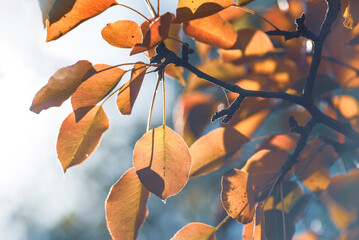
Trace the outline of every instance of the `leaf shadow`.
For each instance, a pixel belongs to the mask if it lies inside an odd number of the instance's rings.
[[[152,170],[150,166],[145,168],[144,168],[137,171],[136,172],[143,185],[150,191],[159,197],[162,198],[162,194],[164,190],[164,181],[161,177],[161,176],[156,173],[156,172]]]

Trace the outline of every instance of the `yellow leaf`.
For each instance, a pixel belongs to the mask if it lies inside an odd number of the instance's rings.
[[[216,240],[216,238],[214,234],[216,230],[216,228],[206,224],[195,222],[194,222],[187,225],[178,231],[171,240]]]
[[[113,240],[137,239],[138,232],[148,215],[148,210],[146,206],[146,203],[150,195],[150,193],[141,183],[133,167],[131,168],[121,177],[119,181],[114,184],[111,189],[105,203],[106,219],[108,229]]]
[[[191,156],[188,148],[184,141],[176,132],[164,125],[147,132],[136,144],[133,153],[133,164],[140,179],[143,185],[153,193],[159,197],[165,199],[178,193],[184,187],[188,180],[191,166]]]
[[[116,22],[107,24],[102,30],[101,32],[103,39],[111,45],[121,48],[131,48],[137,44],[142,42],[142,33],[141,29],[136,22],[128,20],[121,20]]]
[[[229,215],[234,219],[240,223],[245,224],[249,223],[252,221],[254,214],[254,208],[255,204],[253,188],[252,187],[251,176],[247,172],[236,169],[233,169],[228,172],[222,177],[222,186],[221,201],[224,208]]]
[[[90,155],[96,148],[101,138],[103,133],[109,128],[109,120],[101,106],[96,106],[90,111],[80,121],[76,122],[75,115],[74,113],[71,113],[64,121],[61,126],[57,141],[57,151],[58,157],[65,173],[69,167],[80,164],[87,159]]]
[[[173,21],[176,23],[181,23],[187,21],[201,18],[209,16],[218,12],[224,9],[225,8],[235,4],[234,0],[194,0],[196,1],[190,0],[179,0],[176,11],[176,19]]]
[[[191,177],[196,177],[204,175],[212,172],[222,167],[224,163],[225,157],[233,153],[237,150],[244,144],[250,140],[241,133],[230,127],[225,128],[221,127],[214,130],[203,136],[193,143],[190,148],[192,159]]]
[[[78,121],[90,111],[94,106],[111,92],[121,79],[125,72],[124,70],[104,64],[98,64],[93,67],[94,69],[89,78],[79,86],[75,92],[71,97],[71,101],[72,107],[76,117],[76,121]]]
[[[104,0],[100,1],[94,0],[56,0],[49,14],[49,19],[46,23],[47,29],[47,37],[46,42],[50,41],[55,40],[62,36],[83,22],[91,18],[96,16],[112,6],[117,5],[117,2],[114,0]]]
[[[131,79],[120,88],[117,100],[117,105],[119,110],[122,114],[127,115],[131,114],[132,109],[135,102],[143,81],[147,69],[145,64],[142,62],[137,62],[131,72]]]
[[[44,87],[39,90],[34,99],[30,110],[36,113],[40,113],[42,110],[50,108],[50,107],[59,106],[73,94],[80,85],[87,77],[86,73],[88,73],[92,68],[92,64],[87,61],[80,61],[75,64],[71,66],[65,67],[60,69],[50,78],[48,82]]]

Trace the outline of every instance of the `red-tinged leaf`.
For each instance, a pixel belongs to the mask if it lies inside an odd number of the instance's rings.
[[[264,212],[265,216],[265,223],[266,235],[268,239],[269,240],[289,239],[293,239],[292,238],[295,232],[295,224],[288,214],[284,212],[285,226],[286,226],[285,231],[286,237],[284,237],[283,222],[282,211],[280,210],[272,209],[274,210],[269,210]]]
[[[176,11],[176,19],[173,21],[176,23],[181,23],[187,21],[206,17],[216,13],[224,9],[225,8],[235,4],[234,0],[195,0],[197,1],[189,0],[179,0]]]
[[[184,94],[179,98],[173,113],[174,128],[184,139],[186,143],[190,146],[196,139],[200,137],[202,131],[209,122],[214,113],[217,103],[213,96],[199,92],[192,91]]]
[[[30,110],[36,113],[40,113],[42,110],[50,108],[50,107],[59,106],[73,94],[80,85],[86,78],[88,73],[92,68],[92,64],[87,61],[80,61],[75,64],[71,66],[65,67],[60,69],[50,78],[48,82],[44,87],[39,90],[34,99]]]
[[[256,29],[246,28],[248,29],[242,29],[237,32],[238,36],[238,41],[235,46],[240,49],[226,50],[222,49],[218,50],[222,58],[226,62],[231,62],[240,63],[247,62],[256,58],[261,57],[270,52],[274,50],[274,47],[270,39],[267,34],[260,30]]]
[[[307,144],[302,153],[298,159],[298,163],[296,165],[296,173],[299,178],[306,187],[313,191],[320,191],[325,189],[329,186],[330,182],[330,174],[328,169],[334,161],[336,159],[337,155],[334,150],[331,146],[325,146],[323,142],[319,141],[312,141]]]
[[[186,35],[204,43],[215,46],[221,48],[226,48],[224,49],[232,48],[235,44],[237,40],[237,34],[232,25],[227,22],[218,14],[215,14],[210,16],[191,21],[183,24],[183,29]]]
[[[55,40],[62,36],[83,22],[91,18],[96,16],[112,6],[117,5],[117,2],[114,0],[104,0],[100,1],[94,0],[56,0],[49,14],[49,21],[46,22],[47,28],[47,37],[46,42],[50,41]]]
[[[96,148],[101,138],[103,133],[109,128],[109,120],[101,106],[96,106],[83,118],[77,122],[75,118],[75,114],[71,113],[63,122],[58,136],[57,145],[57,151],[58,157],[63,168],[64,172],[70,167],[80,164],[87,159],[90,155]]]
[[[210,59],[202,63],[196,67],[207,74],[223,81],[232,82],[241,78],[247,73],[247,69],[242,65],[236,65],[229,63],[225,63],[219,58],[213,58],[215,59]],[[205,80],[200,78],[191,72],[188,77],[188,80],[186,88],[188,91],[209,86],[213,86],[209,82]]]
[[[132,110],[133,107],[142,84],[147,69],[145,64],[142,62],[137,62],[132,70],[131,75],[131,79],[121,87],[117,99],[117,105],[119,110],[122,114],[127,115],[131,114]]]
[[[94,106],[111,92],[121,79],[125,72],[124,70],[119,68],[113,67],[109,65],[103,64],[98,64],[93,66],[94,70],[89,78],[79,86],[75,92],[71,97],[71,103],[76,117],[76,121],[78,121],[90,111]]]
[[[240,223],[245,224],[249,223],[253,220],[255,203],[253,190],[252,186],[251,177],[248,173],[237,169],[233,169],[228,172],[222,177],[222,187],[221,198],[222,204],[227,213],[234,219]]]
[[[216,228],[209,225],[202,223],[194,222],[187,225],[178,231],[171,239],[172,240],[216,240],[216,238],[214,234],[216,230]]]
[[[228,7],[219,12],[219,15],[226,21],[232,21],[243,17],[246,16],[247,13],[241,8],[239,8],[236,6],[232,6]]]
[[[262,149],[257,152],[250,157],[245,164],[241,170],[246,171],[252,176],[252,182],[254,187],[254,191],[256,191],[261,188],[262,189],[265,185],[268,188],[270,188],[279,174],[281,168],[285,162],[288,157],[288,154],[282,151],[278,150],[273,151],[268,149]],[[293,172],[291,172],[286,175],[289,175]]]
[[[151,130],[144,135],[141,139],[137,141],[133,154],[133,164],[140,179],[144,186],[160,198],[165,199],[178,193],[184,187],[188,180],[191,166],[191,156],[188,148],[184,141],[176,132],[164,125]]]
[[[301,234],[298,236],[293,239],[295,240],[318,240],[318,238],[316,234],[312,232],[306,232],[302,234]]]
[[[137,44],[142,42],[142,33],[141,29],[136,22],[129,20],[121,20],[116,22],[107,24],[102,30],[101,34],[102,34],[103,39],[111,45],[116,47],[123,48],[131,48],[135,46]]]
[[[228,127],[228,128],[221,127],[214,130],[203,136],[196,141],[191,145],[190,150],[192,158],[192,164],[190,176],[192,177],[196,177],[204,175],[214,171],[220,168],[224,163],[225,157],[233,153],[237,150],[244,144],[250,140],[241,133],[232,128]]]
[[[144,35],[143,42],[140,44],[136,44],[133,48],[131,52],[131,55],[145,51],[150,49],[154,47],[164,40],[169,36],[170,26],[172,21],[174,17],[171,13],[167,12],[156,19],[148,26],[148,30],[142,35]],[[142,26],[140,28],[144,29]]]
[[[105,203],[106,219],[108,229],[113,240],[137,239],[138,232],[148,215],[148,210],[146,206],[147,200],[149,199],[150,193],[141,183],[133,167],[131,168],[121,177],[119,181],[114,184],[111,189]]]
[[[242,240],[253,240],[254,226],[255,221],[255,217],[254,215],[253,221],[245,225],[244,226],[242,230]]]
[[[273,135],[271,136],[262,143],[261,143],[257,149],[263,149],[278,150],[278,149],[286,152],[289,153],[296,147],[296,142],[297,138],[293,136],[283,134],[279,134],[277,135]]]

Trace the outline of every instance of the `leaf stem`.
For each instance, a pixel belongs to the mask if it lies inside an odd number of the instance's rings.
[[[268,23],[269,24],[278,31],[280,31],[280,29],[278,28],[271,22],[267,19],[257,14],[257,13],[250,9],[244,7],[238,6],[236,6],[246,12],[255,16]]]
[[[217,225],[216,230],[217,231],[225,222],[226,224],[226,222],[230,217],[230,215],[228,215]]]
[[[123,4],[118,3],[118,5],[129,9],[133,11],[141,16],[149,22],[151,23],[151,20],[149,19],[141,13],[138,11],[134,9],[133,8]]]
[[[160,74],[162,75],[163,91],[163,124],[165,127],[166,123],[166,104],[165,95],[166,97],[165,92],[165,80],[164,73]]]
[[[158,17],[157,13],[155,12],[154,8],[149,0],[144,0],[149,10],[153,17],[154,18]]]
[[[159,77],[156,83],[156,84],[152,100],[149,113],[147,127],[146,133],[147,132],[150,130],[151,125],[152,115],[153,111],[154,103],[156,96],[157,91],[161,78]]]
[[[157,15],[161,14],[160,13],[160,0],[157,0]]]
[[[283,232],[284,240],[286,240],[286,229],[285,220],[284,209],[283,194],[283,183],[281,180],[280,185],[280,190],[281,198],[282,212],[282,216],[283,228]]]

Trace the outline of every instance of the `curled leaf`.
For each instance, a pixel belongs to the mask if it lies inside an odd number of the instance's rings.
[[[142,42],[142,32],[140,28],[136,22],[128,20],[121,20],[116,22],[107,24],[102,30],[101,32],[103,39],[111,45],[116,47],[123,48],[131,48],[137,44]]]
[[[75,118],[75,114],[71,113],[64,121],[61,126],[57,141],[57,151],[58,157],[65,173],[69,167],[80,164],[87,159],[90,155],[96,148],[101,138],[103,133],[109,128],[109,120],[101,106],[96,106],[90,111],[81,120],[77,122]]]
[[[184,141],[176,132],[164,125],[147,132],[136,144],[133,153],[133,164],[142,183],[145,187],[160,198],[165,199],[178,193],[184,187],[188,180],[191,163],[191,156],[188,148]]]
[[[222,177],[222,189],[221,198],[222,204],[227,213],[234,219],[240,223],[245,224],[249,223],[252,221],[254,214],[254,208],[255,204],[253,188],[252,187],[251,176],[246,172],[237,169],[233,169],[228,172]]]
[[[202,223],[194,222],[187,225],[178,231],[171,239],[172,240],[200,240],[198,239],[205,240],[216,240],[216,238],[214,234],[216,230],[216,228],[209,225]]]
[[[83,22],[91,18],[96,16],[112,6],[117,5],[117,2],[114,0],[104,0],[100,1],[94,0],[56,0],[49,14],[49,19],[46,23],[47,27],[47,37],[46,42],[50,41],[55,40],[59,38]]]
[[[32,103],[30,110],[36,113],[40,113],[41,111],[55,106],[59,106],[73,94],[83,81],[87,78],[87,74],[92,68],[92,64],[87,61],[80,61],[75,64],[71,66],[65,67],[60,69],[51,77],[46,85],[38,91]]]
[[[71,97],[71,104],[76,116],[76,121],[78,121],[100,101],[110,93],[118,83],[124,74],[125,72],[124,70],[104,64],[98,64],[93,67],[94,69],[89,78],[79,86],[75,92]]]
[[[345,19],[343,23],[344,26],[349,29],[352,29],[354,24],[354,19],[351,14],[350,11],[350,3],[352,2],[348,1],[348,5],[347,5],[343,14],[343,16]]]
[[[138,232],[148,215],[148,210],[146,206],[146,203],[149,198],[150,193],[141,183],[133,167],[131,168],[112,186],[105,203],[106,217],[106,222],[111,236],[113,240],[130,239],[137,239]]]
[[[120,88],[119,93],[117,99],[117,105],[119,110],[122,114],[127,115],[131,114],[132,109],[135,102],[143,81],[147,69],[145,64],[142,62],[137,62],[131,72],[131,79]]]

